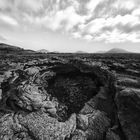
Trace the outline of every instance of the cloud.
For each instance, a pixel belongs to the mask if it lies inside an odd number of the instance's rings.
[[[9,16],[2,14],[0,14],[0,20],[6,23],[7,24],[9,24],[13,26],[18,26],[18,22],[13,18]]]
[[[86,4],[86,8],[90,11],[88,12],[93,12],[98,5],[105,0],[91,0]]]
[[[133,42],[140,42],[140,40],[138,37],[138,36],[140,32],[140,19],[136,10],[134,13],[130,15],[131,14],[123,15],[125,16],[118,15],[114,17],[102,18],[96,18],[85,24],[80,25],[79,27],[79,31],[81,35],[85,38],[85,35],[91,35],[90,38],[90,40],[97,41],[111,42],[109,43],[130,41]]]
[[[71,35],[75,38],[81,38],[82,37],[80,33],[81,32],[73,32]]]
[[[53,29],[56,29],[63,28],[67,31],[71,30],[72,28],[78,24],[84,23],[85,21],[86,16],[85,18],[85,16],[81,16],[76,13],[75,9],[71,6],[72,7],[69,7],[64,10],[58,11],[53,18],[51,23],[49,24],[52,24]],[[51,18],[48,18],[48,20],[49,22]],[[53,21],[53,25],[52,23]]]
[[[135,9],[132,13],[133,16],[140,16],[140,9]]]
[[[17,25],[18,23],[17,24],[16,19],[22,26],[27,26],[31,25],[32,27],[36,26],[45,27],[54,31],[62,29],[66,31],[69,31],[79,24],[84,23],[86,19],[86,16],[82,16],[78,14],[78,12],[80,4],[77,0],[66,0],[68,1],[62,0],[16,0],[12,1],[10,6],[7,0],[4,1],[0,0],[0,3],[2,3],[2,5],[0,5],[1,13],[1,19],[8,23],[13,25]],[[6,6],[7,3],[7,8]]]
[[[65,33],[70,35],[75,38],[85,39],[89,41],[95,41],[114,42],[121,42],[125,41],[138,42],[140,37],[138,36],[140,29],[140,0],[23,0],[0,0],[0,20],[5,23],[15,27],[19,26],[22,31],[25,25],[27,31],[33,28],[39,28],[45,30],[59,31],[61,33]]]
[[[126,1],[121,2],[123,1],[119,1],[118,7],[119,5],[122,9],[126,9],[131,10],[135,8],[135,4],[134,1],[130,0],[124,0]]]
[[[123,33],[116,29],[111,32],[106,32],[101,34],[97,36],[95,36],[94,40],[99,41],[105,41],[105,43],[115,43],[126,42],[127,41],[135,43],[140,42],[140,38],[139,38],[138,34],[134,33],[128,34],[129,33],[124,33],[123,31]]]
[[[79,15],[76,13],[76,9],[72,6],[71,6],[67,7],[68,8],[61,10],[57,10],[59,11],[49,14],[51,15],[46,15],[42,17],[38,17],[34,18],[28,15],[27,14],[25,20],[26,20],[31,23],[33,23],[39,26],[39,25],[43,25],[45,27],[50,29],[54,31],[56,30],[60,30],[61,29],[65,31],[69,31],[73,29],[74,29],[74,27],[78,25],[79,24],[80,24],[84,23],[87,18],[87,16],[83,16]]]
[[[93,36],[88,34],[82,37],[84,38],[84,39],[88,41],[92,40],[93,38]]]
[[[133,27],[134,27],[134,26],[139,24],[139,17],[130,15],[121,16],[119,15],[115,17],[105,18],[98,18],[94,19],[88,23],[83,25],[84,26],[80,26],[80,29],[84,31],[82,32],[88,32],[86,33],[94,34],[100,32],[103,28],[103,30],[108,28],[110,27],[111,29],[111,27],[115,28],[119,25],[123,25],[121,26],[125,28],[125,26],[129,25]]]

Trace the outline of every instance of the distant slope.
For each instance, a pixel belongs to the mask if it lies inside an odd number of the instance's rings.
[[[86,53],[88,52],[80,51],[76,51],[75,53],[83,54],[81,53]]]
[[[114,48],[110,50],[105,53],[131,53],[123,49],[118,48]]]
[[[42,50],[38,50],[37,52],[42,53],[48,53],[49,51],[45,49],[40,49]]]
[[[24,50],[22,48],[10,45],[2,43],[0,43],[0,51],[8,51],[6,50],[13,51],[17,51]]]
[[[24,49],[19,47],[6,44],[2,43],[0,43],[0,54],[22,54],[35,53],[35,51],[31,50],[24,50]]]

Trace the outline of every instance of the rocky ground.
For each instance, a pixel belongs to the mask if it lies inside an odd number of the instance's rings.
[[[64,56],[64,54],[61,56],[47,56],[46,58],[42,57],[20,57],[20,60],[10,57],[0,59],[0,136],[0,140],[139,140],[140,138],[140,59],[127,58],[123,59],[121,55],[119,59],[111,56],[105,56],[93,58],[90,56]]]

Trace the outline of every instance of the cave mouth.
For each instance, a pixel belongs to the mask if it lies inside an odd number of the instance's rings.
[[[48,93],[57,98],[60,104],[57,111],[58,116],[63,120],[65,120],[69,118],[72,113],[79,113],[82,108],[84,107],[85,103],[91,99],[91,98],[97,94],[100,88],[101,84],[98,79],[97,76],[92,73],[92,74],[77,72],[72,72],[74,73],[59,74],[55,75],[57,76],[49,81],[48,82],[49,88]]]

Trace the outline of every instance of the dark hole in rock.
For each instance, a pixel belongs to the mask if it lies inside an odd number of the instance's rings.
[[[83,73],[79,72],[73,72],[71,73],[61,74],[57,74],[56,77],[48,81],[48,91],[52,96],[57,98],[60,103],[60,105],[58,108],[57,113],[59,117],[63,120],[69,119],[67,118],[73,113],[79,113],[79,112],[83,107],[85,103],[98,93],[101,84],[98,80],[97,76],[92,73],[92,74]]]

